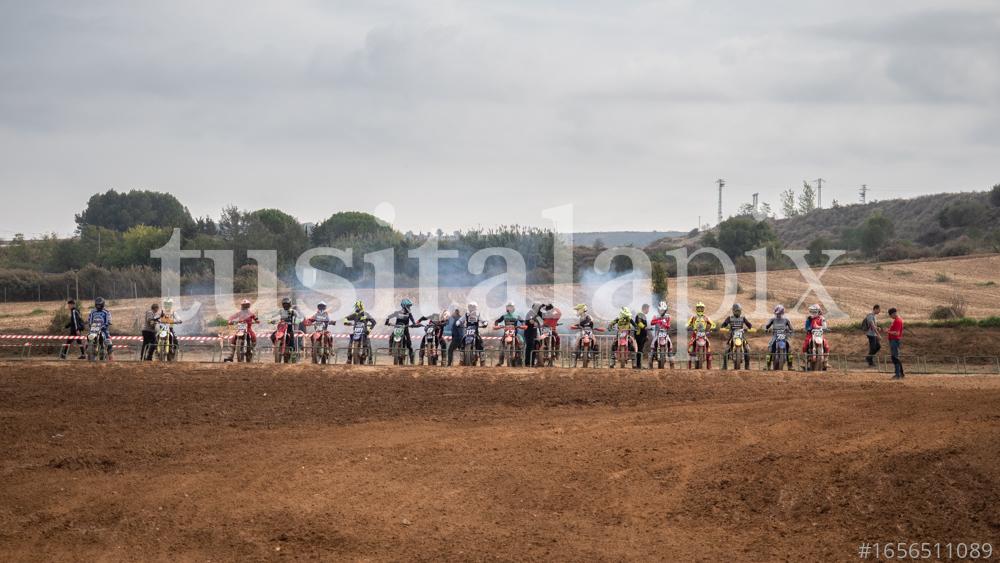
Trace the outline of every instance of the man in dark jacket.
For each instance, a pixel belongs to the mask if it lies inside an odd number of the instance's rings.
[[[143,341],[142,354],[143,361],[151,361],[156,345],[156,338],[157,320],[160,316],[158,303],[153,303],[150,308],[145,314],[143,327],[141,331]]]
[[[454,353],[456,349],[460,348],[464,334],[463,328],[458,322],[462,315],[460,309],[455,308],[446,326],[445,332],[451,335],[451,340],[448,347],[448,366],[452,366]]]
[[[76,307],[74,299],[70,299],[67,303],[70,317],[68,322],[64,328],[68,329],[71,337],[77,337],[67,339],[62,348],[60,355],[60,359],[65,359],[72,344],[75,342],[79,345],[80,353],[79,359],[86,359],[85,349],[81,335],[84,328],[84,321],[79,311]]]
[[[639,313],[635,315],[634,321],[636,325],[636,354],[634,366],[635,369],[641,369],[642,365],[642,359],[648,350],[648,328],[649,324],[648,315],[650,307],[649,304],[643,304]]]

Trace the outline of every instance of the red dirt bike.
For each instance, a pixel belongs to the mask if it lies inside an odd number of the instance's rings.
[[[582,358],[583,368],[589,367],[591,361],[597,362],[598,349],[596,339],[594,335],[594,331],[604,332],[604,328],[589,328],[591,327],[582,328],[577,325],[571,325],[571,329],[580,331],[577,341],[576,350],[574,356],[573,367],[577,367],[578,362]]]
[[[692,353],[689,358],[689,369],[691,369],[693,363],[693,369],[700,369],[704,366],[705,369],[711,369],[711,357],[708,351],[708,336],[707,332],[702,330],[695,333],[694,345]]]
[[[312,363],[317,364],[325,364],[332,363],[334,354],[333,337],[329,327],[336,323],[333,321],[312,321],[306,320],[306,326],[316,325],[316,328],[309,336],[311,347],[311,355]]]
[[[631,363],[632,353],[636,352],[636,345],[631,329],[619,329],[615,341],[615,352],[611,359],[611,363],[610,367],[614,369],[617,360],[619,367],[628,367]]]
[[[657,326],[652,340],[650,353],[649,364],[651,370],[655,362],[659,370],[664,368],[665,363],[669,363],[670,370],[675,368],[672,341],[667,330]]]
[[[500,354],[497,366],[505,365],[509,367],[519,366],[521,361],[520,355],[521,349],[517,333],[518,330],[526,328],[525,326],[509,325],[494,325],[493,330],[503,330],[504,333],[500,345]]]
[[[534,357],[538,363],[539,367],[552,367],[558,354],[558,346],[556,342],[556,336],[553,327],[544,325],[538,328],[535,343],[535,352]]]
[[[235,348],[235,352],[234,357],[237,362],[251,362],[253,357],[254,352],[251,339],[249,333],[247,322],[237,322],[234,344]]]
[[[295,334],[294,327],[289,323],[285,321],[279,321],[273,334],[275,363],[292,363],[293,359],[293,352],[295,349]]]
[[[827,355],[824,349],[824,329],[820,328],[815,328],[811,330],[811,341],[807,350],[807,369],[811,371],[827,370]]]

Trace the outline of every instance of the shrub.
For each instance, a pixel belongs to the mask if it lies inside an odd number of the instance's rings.
[[[951,281],[951,279],[947,274],[940,272],[938,272],[935,276],[935,281],[938,283],[947,283]]]
[[[69,322],[69,314],[67,308],[61,306],[55,313],[52,318],[48,330],[49,334],[60,334],[66,331],[65,327]]]
[[[992,316],[982,319],[978,322],[978,326],[985,328],[1000,328],[1000,317],[996,316]]]
[[[956,293],[951,299],[948,305],[937,306],[930,314],[930,318],[934,320],[940,320],[961,319],[966,317],[967,307],[964,297]]]
[[[972,253],[974,249],[969,237],[963,236],[958,239],[946,243],[940,250],[939,255],[945,257],[962,256],[967,255]]]
[[[994,281],[990,280],[989,281],[978,283],[975,285],[982,287],[993,287],[997,285]]]
[[[207,323],[207,326],[218,327],[223,327],[228,325],[228,320],[218,315],[216,317]]]
[[[990,192],[990,200],[993,206],[1000,207],[1000,184],[998,184],[993,186],[992,190]]]

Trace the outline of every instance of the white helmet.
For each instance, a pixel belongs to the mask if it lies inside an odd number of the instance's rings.
[[[317,309],[321,311],[326,309],[328,304],[324,301],[320,301],[317,305]]]
[[[469,302],[468,305],[468,311],[471,313],[477,311],[478,307],[477,303],[475,302]]]
[[[164,300],[163,304],[163,308],[165,311],[169,311],[172,309],[173,303],[173,299],[169,297]]]
[[[820,307],[818,304],[814,304],[809,306],[809,313],[813,315],[819,315],[821,310],[820,311]]]
[[[516,307],[513,301],[508,301],[506,304],[505,308],[507,313],[512,313],[515,311]]]
[[[658,310],[661,315],[664,314],[668,311],[668,305],[666,301],[660,301],[658,305]]]

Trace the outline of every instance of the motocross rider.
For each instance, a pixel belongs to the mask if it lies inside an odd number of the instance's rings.
[[[512,302],[507,302],[505,308],[505,313],[499,317],[494,322],[494,328],[499,329],[501,325],[505,328],[512,327],[515,329],[515,347],[520,350],[524,343],[520,329],[523,325],[524,321],[515,314],[516,305]],[[503,366],[505,362],[504,351],[503,345],[501,346],[497,367]],[[515,360],[519,359],[515,357]]]
[[[170,297],[164,300],[159,316],[154,317],[156,322],[168,325],[170,338],[170,344],[175,350],[177,347],[177,338],[174,330],[173,325],[182,323],[181,319],[177,319],[175,314],[172,309],[173,301]]]
[[[595,328],[595,324],[593,318],[588,311],[588,305],[581,303],[573,307],[579,317],[577,323],[568,327],[572,330],[578,330],[589,329],[594,332],[603,332],[604,328]],[[596,338],[592,338],[590,346],[592,352],[597,352],[598,348]]]
[[[250,351],[254,349],[256,341],[256,335],[253,329],[253,325],[259,321],[255,312],[251,311],[251,302],[246,298],[241,301],[240,309],[237,313],[229,317],[228,322],[231,325],[239,323],[246,323],[246,333],[249,339],[249,345]],[[233,361],[236,351],[236,335],[234,334],[230,339],[231,349],[231,353],[224,361],[229,362]]]
[[[483,341],[479,333],[479,329],[485,327],[486,323],[480,320],[478,310],[478,306],[476,302],[470,302],[466,313],[457,321],[457,325],[461,327],[463,331],[461,346],[462,350],[465,351],[465,332],[469,327],[474,327],[475,331],[475,349],[478,353],[483,351]]]
[[[288,297],[284,297],[281,302],[281,309],[278,310],[277,314],[272,320],[272,325],[276,322],[283,322],[287,324],[286,333],[290,335],[292,351],[297,351],[298,338],[295,332],[297,326],[299,313],[296,308],[292,307],[292,300]],[[270,336],[272,344],[276,344],[276,331],[273,331]]]
[[[414,353],[409,332],[409,327],[417,324],[411,310],[413,303],[409,298],[404,298],[400,303],[401,309],[389,315],[385,320],[385,325],[390,326],[392,320],[395,320],[394,326],[403,326],[403,345],[408,352],[410,363],[414,364]]]
[[[727,357],[732,348],[733,340],[733,334],[737,331],[743,329],[748,331],[752,329],[752,324],[749,319],[743,316],[742,308],[739,303],[734,303],[732,307],[732,314],[723,321],[721,327],[730,329],[730,333],[727,342]],[[749,365],[750,357],[749,345],[747,340],[744,336],[744,355],[745,365]],[[725,369],[725,357],[723,363]]]
[[[112,345],[109,329],[112,323],[110,311],[105,308],[105,300],[99,296],[94,299],[94,309],[90,311],[87,322],[88,326],[92,326],[96,322],[101,323],[101,332],[107,347],[108,356],[111,357]]]
[[[417,325],[421,325],[425,321],[427,321],[427,326],[432,328],[434,341],[436,342],[438,350],[438,362],[443,357],[442,353],[447,347],[444,338],[444,329],[448,322],[448,310],[444,309],[440,314],[435,314],[428,316],[422,316],[417,321]],[[419,352],[420,365],[423,365],[425,355],[426,339],[422,337]]]
[[[377,323],[374,317],[365,310],[362,300],[357,300],[354,305],[354,312],[345,317],[345,326],[352,326],[358,323],[365,325],[365,330],[366,340],[365,345],[367,349],[366,353],[369,358],[371,357],[371,347],[370,340],[367,339],[367,336]]]
[[[688,353],[693,354],[697,336],[697,332],[708,332],[716,329],[716,324],[709,318],[705,314],[705,304],[702,302],[698,302],[695,307],[696,313],[689,320],[687,324],[687,328],[692,331],[688,348]],[[706,355],[710,355],[710,342],[706,337]]]
[[[658,306],[657,314],[650,323],[653,328],[652,342],[655,344],[658,340],[660,331],[670,332],[672,318],[668,311],[668,305],[666,301],[661,301]],[[673,356],[672,341],[668,339],[668,344],[669,348],[666,352],[668,356]]]
[[[628,307],[622,307],[619,312],[618,318],[608,324],[608,330],[614,330],[618,333],[629,330],[633,332],[629,336],[629,346],[631,350],[636,350],[636,342],[634,336],[634,332],[637,326],[630,310]],[[616,352],[618,349],[618,338],[616,337],[612,344],[612,353],[610,363],[610,367],[615,368]]]
[[[304,326],[310,326],[314,324],[322,324],[326,323],[327,326],[332,326],[336,324],[335,320],[331,318],[327,309],[327,303],[324,301],[320,301],[317,305],[317,309],[315,313],[304,320]]]
[[[768,353],[766,359],[765,365],[771,367],[771,359],[776,350],[776,342],[779,334],[784,334],[787,340],[790,338],[793,332],[793,327],[789,320],[784,317],[785,310],[784,306],[779,304],[774,309],[774,316],[765,326],[765,331],[771,332],[772,336],[768,345]],[[788,368],[792,370],[793,358],[792,354],[788,354]]]
[[[807,353],[812,340],[812,331],[814,328],[821,329],[825,332],[829,329],[826,321],[822,314],[820,305],[814,304],[809,307],[809,315],[806,319],[805,324],[806,335],[803,347],[803,353]],[[829,351],[830,353],[828,338],[823,338],[824,360],[824,369],[828,369],[829,363]]]

